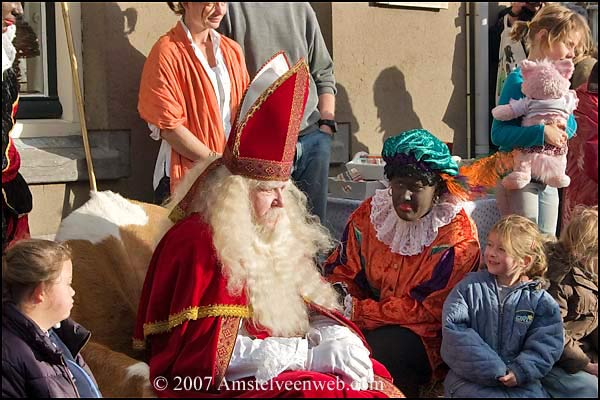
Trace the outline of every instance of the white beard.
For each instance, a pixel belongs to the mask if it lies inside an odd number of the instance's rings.
[[[246,272],[246,289],[253,308],[254,321],[267,328],[276,336],[301,336],[307,332],[309,326],[308,309],[302,296],[301,277],[300,270],[310,267],[310,260],[304,259],[298,251],[299,244],[290,239],[290,222],[288,216],[284,213],[279,213],[277,225],[273,229],[265,228],[260,230],[259,237],[253,245],[255,252]]]
[[[15,60],[17,51],[12,42],[14,40],[16,33],[16,25],[11,25],[7,27],[7,31],[2,34],[2,81],[4,78],[4,72],[10,68],[11,68]]]
[[[284,209],[273,210],[277,223],[273,228],[252,223],[254,227],[249,234],[245,235],[246,229],[238,228],[235,237],[228,231],[228,224],[218,223],[213,227],[215,243],[224,265],[223,270],[229,280],[228,289],[232,294],[240,291],[245,290],[253,310],[253,322],[267,329],[274,336],[288,337],[303,336],[309,329],[309,312],[305,299],[330,309],[337,308],[337,297],[331,285],[322,279],[312,258],[312,253],[305,237],[298,235],[297,230],[303,228],[303,224],[295,219],[293,223]],[[240,224],[242,216],[234,219]]]
[[[335,289],[321,277],[313,258],[321,251],[328,251],[332,246],[328,232],[307,212],[305,196],[290,182],[284,194],[286,206],[261,219],[260,223],[256,222],[250,200],[250,185],[256,182],[244,177],[232,175],[223,166],[207,176],[202,189],[195,194],[192,210],[200,213],[213,230],[213,244],[221,262],[222,273],[227,280],[227,291],[236,297],[244,292],[253,311],[252,322],[266,329],[274,336],[287,337],[302,335],[309,329],[309,311],[304,299],[330,310],[340,310]],[[173,204],[177,204],[193,183],[205,166],[200,165],[189,173],[175,193]]]

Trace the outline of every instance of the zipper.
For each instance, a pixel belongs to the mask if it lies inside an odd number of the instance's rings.
[[[502,339],[501,330],[503,318],[503,307],[504,301],[501,301],[500,302],[500,298],[497,280],[495,278],[495,286],[494,286],[496,294],[498,300],[499,310],[498,335],[497,334],[498,340],[498,354],[500,357],[502,345]],[[504,300],[508,297],[508,293],[507,296],[505,296]]]
[[[88,374],[83,368],[79,366],[75,360],[76,357],[72,357],[74,361],[71,363],[79,370],[80,370],[92,389],[93,392],[96,393],[98,398],[102,397],[99,389]],[[78,398],[82,398],[73,379],[73,375],[69,367],[65,361],[65,357],[61,354],[60,356],[62,365],[67,371],[69,379],[76,393]],[[88,334],[80,348],[79,353],[87,344],[91,338],[91,334]],[[65,343],[66,351],[70,351],[68,348]],[[57,347],[55,343],[55,347]],[[59,350],[63,351],[62,349]]]
[[[66,369],[69,379],[70,382],[77,396],[77,398],[81,398],[81,397],[76,386],[74,381],[73,380],[72,374],[70,370],[66,364],[64,359],[62,355],[61,356],[61,365]]]
[[[94,382],[92,380],[88,373],[80,366],[74,361],[66,360],[68,361],[66,362],[71,364],[81,372],[88,385],[91,387],[92,391],[96,396],[96,398],[100,398],[102,397]]]
[[[502,360],[504,358],[501,356],[502,350],[502,339],[501,330],[503,319],[503,309],[505,303],[514,292],[532,284],[532,282],[526,282],[512,288],[506,295],[503,300],[499,302],[499,313],[498,336],[498,354]],[[497,297],[500,298],[498,288],[498,284],[495,278],[495,289]]]

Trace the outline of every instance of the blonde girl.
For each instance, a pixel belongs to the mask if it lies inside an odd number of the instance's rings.
[[[589,26],[582,16],[562,6],[553,4],[543,7],[530,22],[515,22],[511,34],[512,39],[517,41],[526,38],[526,44],[529,50],[528,59],[535,61],[546,59],[553,61],[564,59],[573,59],[587,52],[591,43]],[[538,223],[541,231],[555,236],[558,216],[559,199],[557,189],[546,185],[538,181],[533,180],[521,190],[507,190],[501,184],[497,184],[497,199],[502,212],[506,215],[512,213],[522,215]],[[525,148],[547,144],[561,148],[574,134],[578,126],[571,114],[566,126],[540,125],[521,127],[521,118],[505,121],[493,120],[491,135],[492,142],[503,152],[509,152],[516,148]],[[524,96],[521,90],[523,79],[521,68],[516,68],[507,78],[502,90],[498,105],[508,104],[511,99],[518,100]]]
[[[37,397],[101,397],[93,376],[79,353],[90,337],[90,333],[69,318],[73,303],[74,291],[71,286],[72,276],[71,254],[66,246],[47,240],[31,239],[18,242],[7,251],[3,258],[2,275],[2,305],[3,309],[2,330],[2,397]]]
[[[468,275],[454,288],[444,304],[442,319],[442,357],[450,368],[444,384],[446,397],[548,397],[541,381],[561,355],[563,344],[563,328],[558,305],[542,287],[542,278],[546,270],[545,240],[535,223],[521,216],[509,215],[497,222],[489,233],[484,256],[486,268]]]
[[[598,397],[597,332],[598,314],[598,207],[579,207],[575,209],[572,219],[562,232],[559,241],[549,246],[548,257],[549,263],[548,278],[550,282],[549,292],[559,304],[565,331],[565,344],[563,353],[559,361],[543,381],[546,390],[554,397]]]

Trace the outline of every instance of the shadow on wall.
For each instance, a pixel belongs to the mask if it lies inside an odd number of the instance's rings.
[[[377,109],[377,116],[379,120],[378,132],[382,134],[382,144],[388,138],[406,130],[422,128],[421,121],[413,108],[412,95],[407,91],[404,73],[395,66],[383,70],[375,81],[373,90],[374,94],[374,102]]]
[[[337,89],[336,100],[336,118],[339,123],[345,123],[349,124],[350,130],[349,134],[350,158],[352,158],[354,154],[360,151],[364,151],[368,152],[368,148],[364,143],[360,142],[356,136],[356,134],[360,129],[360,125],[352,110],[347,90],[344,86],[337,82],[336,85]]]
[[[108,27],[111,20],[114,28],[109,31],[113,35],[108,42],[107,51],[109,62],[107,67],[108,77],[110,77],[110,88],[108,92],[109,109],[108,114],[109,119],[116,114],[122,114],[119,123],[131,130],[130,144],[131,170],[130,178],[119,181],[115,189],[125,197],[151,202],[153,198],[152,178],[157,154],[160,143],[150,139],[147,124],[140,118],[137,108],[140,81],[146,56],[131,44],[128,36],[135,31],[139,14],[134,8],[120,9],[120,3],[105,3],[105,15]],[[157,39],[165,32],[153,32]],[[164,2],[165,12],[169,11]],[[113,129],[120,127],[112,125]]]
[[[160,143],[150,139],[146,123],[138,116],[137,105],[140,79],[146,56],[132,45],[128,36],[135,32],[139,14],[135,8],[120,9],[120,3],[110,2],[82,3],[83,38],[84,62],[85,66],[84,77],[86,92],[86,118],[89,130],[128,130],[130,134],[130,177],[114,181],[98,181],[98,190],[111,190],[119,193],[128,198],[151,202],[153,197],[152,179],[155,162]],[[88,193],[81,189],[82,182],[67,185],[69,190],[65,191],[64,206],[72,202],[72,206],[62,208],[64,217],[88,200]],[[163,32],[156,32],[156,40]],[[71,194],[74,199],[69,201]]]
[[[466,56],[465,50],[465,44],[466,38],[465,34],[466,12],[466,4],[462,3],[459,9],[458,15],[455,19],[455,26],[460,28],[460,32],[455,36],[454,51],[452,66],[451,79],[453,90],[445,113],[442,120],[455,134],[452,140],[453,146],[453,154],[464,156],[467,154],[467,146],[466,113],[467,106],[466,91],[466,83],[464,80],[466,73],[465,69],[470,67],[465,65]]]

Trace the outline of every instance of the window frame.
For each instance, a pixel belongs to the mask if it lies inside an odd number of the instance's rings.
[[[42,2],[42,6],[45,10],[45,26],[42,30],[47,36],[39,39],[44,41],[44,45],[46,50],[46,55],[43,59],[44,68],[47,74],[47,95],[36,95],[20,96],[18,110],[16,116],[17,120],[22,119],[61,119],[63,111],[58,92],[57,81],[56,33],[55,3],[49,2]]]
[[[37,119],[17,118],[16,123],[11,135],[14,139],[23,139],[45,137],[58,137],[76,135],[81,135],[81,129],[70,63],[70,55],[67,44],[60,2],[51,3],[54,7],[56,33],[55,38],[57,81],[57,91],[62,107],[62,117],[53,119]],[[82,43],[81,2],[70,2],[69,7],[75,55],[77,60],[80,85],[83,94],[85,90],[83,83],[83,71],[84,67],[82,55]],[[20,102],[26,97],[21,95]]]

